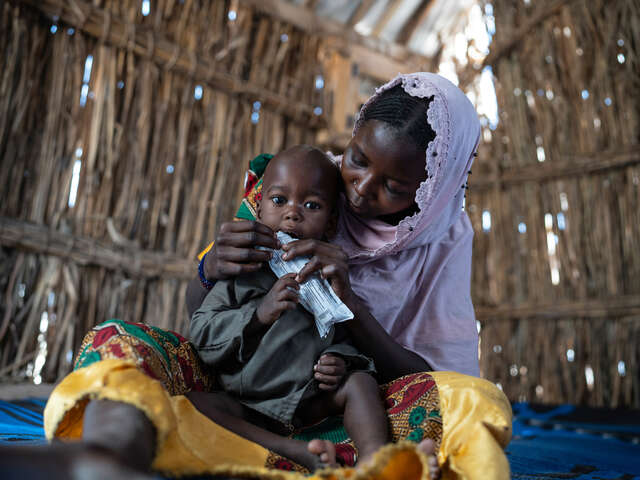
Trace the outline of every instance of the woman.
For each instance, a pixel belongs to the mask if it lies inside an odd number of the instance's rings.
[[[351,140],[340,162],[345,191],[339,216],[338,233],[332,244],[309,240],[302,240],[284,247],[291,257],[307,254],[313,258],[300,275],[302,280],[318,269],[326,276],[337,277],[350,293],[349,307],[369,314],[366,322],[348,323],[358,347],[373,357],[387,381],[409,373],[431,370],[450,370],[478,376],[478,338],[470,290],[471,251],[473,232],[469,219],[462,209],[467,178],[479,139],[480,127],[475,110],[460,90],[444,78],[433,74],[412,74],[398,77],[382,87],[362,108]],[[248,221],[223,224],[220,235],[202,263],[206,281],[191,281],[187,300],[191,314],[206,295],[205,283],[259,268],[269,255],[255,246],[275,247],[276,239],[271,230],[258,223]]]
[[[345,155],[339,160],[345,189],[336,236],[332,244],[304,239],[284,248],[290,256],[312,255],[311,261],[300,274],[301,281],[316,270],[346,292],[347,303],[363,320],[348,323],[357,348],[373,357],[383,381],[426,370],[453,370],[478,375],[477,334],[469,292],[472,228],[462,208],[465,182],[477,147],[480,129],[475,111],[462,92],[444,78],[426,72],[399,76],[378,90],[362,109]],[[106,452],[128,465],[142,470],[153,462],[153,468],[179,474],[213,472],[216,465],[258,466],[268,460],[270,453],[204,419],[183,394],[195,389],[208,391],[211,382],[183,340],[159,329],[112,321],[101,325],[88,334],[73,371],[53,393],[45,412],[45,428],[49,437],[82,438],[92,452]],[[387,400],[394,439],[432,437],[438,446],[438,461],[444,467],[443,478],[508,478],[509,468],[501,449],[510,438],[510,408],[504,396],[490,383],[477,378],[448,372],[412,375],[388,384],[383,393]],[[255,246],[276,247],[273,232],[257,223],[247,221],[224,224],[212,250],[201,264],[201,278],[190,285],[187,302],[192,312],[207,294],[206,286],[217,279],[257,270],[268,257]],[[328,389],[340,378],[340,365],[321,362],[317,367],[318,380]],[[122,350],[123,339],[129,342],[126,356],[113,353]],[[156,354],[136,354],[151,345]]]

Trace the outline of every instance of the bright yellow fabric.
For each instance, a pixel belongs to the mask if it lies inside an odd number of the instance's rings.
[[[415,480],[429,480],[429,470],[427,458],[410,443],[389,445],[379,451],[370,464],[357,471],[353,469],[326,469],[310,477],[298,473],[264,469],[269,451],[237,435],[216,424],[196,410],[185,396],[170,396],[158,381],[152,379],[140,371],[131,363],[120,360],[110,359],[97,362],[69,374],[52,392],[44,412],[44,425],[46,436],[50,440],[54,437],[69,440],[81,438],[84,408],[90,399],[107,399],[131,404],[143,411],[154,425],[157,431],[157,453],[152,466],[154,470],[176,476],[210,474],[244,478],[295,480],[313,479],[388,480],[398,479]]]
[[[185,396],[170,396],[158,381],[151,379],[132,364],[122,360],[103,360],[69,374],[53,391],[44,412],[46,438],[77,439],[81,437],[84,408],[90,399],[107,399],[131,404],[143,411],[156,427],[158,451],[153,464],[154,469],[174,476],[212,474],[269,479],[301,480],[308,477],[295,473],[264,469],[268,453],[266,449],[219,426],[198,412]],[[438,387],[443,421],[443,436],[438,456],[443,480],[509,479],[509,466],[503,450],[511,437],[511,408],[504,394],[488,381],[451,372],[432,372]],[[387,446],[379,451],[371,464],[359,470],[349,469],[324,470],[311,477],[316,479],[385,480],[397,479],[424,480],[429,479],[427,458],[415,449],[415,444],[402,443]]]
[[[195,475],[212,472],[226,464],[235,464],[256,468],[264,467],[269,451],[229,431],[211,421],[196,410],[185,396],[170,396],[158,381],[152,379],[140,371],[132,364],[124,361],[110,359],[97,362],[69,374],[52,392],[44,412],[44,425],[47,438],[77,439],[81,437],[84,408],[89,399],[107,399],[131,404],[143,411],[154,425],[157,431],[157,454],[153,464],[153,469],[177,475]]]
[[[204,250],[199,253],[197,257],[199,262],[200,261],[201,261],[204,256],[210,251],[214,244],[214,242],[211,242]]]
[[[483,379],[451,372],[430,372],[436,382],[440,398],[441,415],[443,420],[443,436],[438,456],[438,461],[442,468],[442,480],[501,480],[510,478],[510,471],[508,461],[503,450],[510,441],[512,430],[512,411],[506,396],[492,383]]]

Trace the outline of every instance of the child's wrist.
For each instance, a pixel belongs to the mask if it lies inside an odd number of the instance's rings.
[[[265,315],[262,308],[262,304],[257,307],[255,314],[255,317],[256,321],[262,325],[266,325],[270,324],[270,323],[266,317],[269,315]]]
[[[276,322],[283,312],[279,310],[274,311],[267,308],[266,311],[262,310],[260,306],[256,310],[255,317],[262,325],[269,326]]]
[[[247,332],[249,334],[258,334],[266,331],[270,325],[263,322],[258,318],[258,314],[256,310],[249,324]]]

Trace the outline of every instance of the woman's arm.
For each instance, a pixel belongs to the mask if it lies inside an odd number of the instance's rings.
[[[354,314],[354,319],[345,323],[354,344],[361,352],[373,358],[380,377],[383,382],[388,382],[406,374],[428,371],[432,370],[428,363],[417,354],[405,348],[394,340],[371,314],[361,300],[351,291],[350,298],[342,299]]]
[[[348,273],[348,258],[339,246],[316,240],[300,240],[286,244],[282,248],[285,252],[285,259],[289,259],[304,255],[311,256],[310,260],[299,273],[297,280],[302,283],[313,273],[317,271],[324,278],[329,280],[334,291],[352,311],[354,315],[354,319],[345,323],[350,333],[354,345],[363,353],[373,358],[381,380],[386,382],[407,374],[431,370],[427,362],[417,354],[405,348],[394,340],[384,329],[371,314],[363,303],[351,288]]]
[[[214,282],[218,280],[232,278],[242,273],[258,271],[270,257],[271,253],[254,247],[261,246],[273,249],[279,248],[279,243],[272,229],[256,221],[243,220],[223,223],[216,238],[212,248],[205,257],[203,268],[205,276],[209,281]],[[189,317],[198,309],[209,291],[202,285],[197,275],[187,286],[186,301]]]

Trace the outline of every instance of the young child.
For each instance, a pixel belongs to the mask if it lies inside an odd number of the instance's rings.
[[[314,422],[332,414],[344,414],[344,426],[358,449],[360,461],[366,460],[389,439],[386,414],[380,398],[372,361],[358,352],[348,341],[340,324],[336,324],[326,338],[319,337],[313,316],[299,305],[298,284],[293,273],[277,279],[268,265],[257,272],[217,282],[191,320],[190,337],[203,361],[212,368],[224,393],[209,394],[194,392],[188,397],[200,411],[228,429],[313,470],[323,463],[335,463],[335,451],[331,442],[314,440],[308,444],[282,436],[297,427]],[[275,231],[283,231],[295,238],[324,239],[329,224],[334,217],[340,182],[339,170],[323,152],[310,146],[296,146],[282,152],[271,160],[264,174],[262,196],[257,212],[258,220]],[[313,375],[313,367],[320,356],[327,353],[343,357],[348,367],[346,378],[336,391],[321,391]]]

